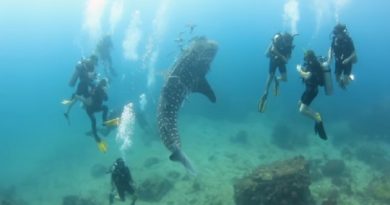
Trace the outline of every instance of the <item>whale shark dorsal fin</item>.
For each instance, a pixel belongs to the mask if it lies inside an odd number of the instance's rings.
[[[197,92],[203,94],[208,97],[209,100],[214,103],[216,102],[216,97],[214,93],[214,92],[209,84],[206,79],[207,78],[201,78],[198,83],[192,90],[193,92]]]

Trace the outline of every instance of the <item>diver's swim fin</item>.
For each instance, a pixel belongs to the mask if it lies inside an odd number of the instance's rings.
[[[275,96],[279,96],[280,92],[279,94],[280,91],[279,90],[279,79],[278,81],[277,77],[275,77],[275,81],[274,94]]]
[[[115,195],[112,193],[110,193],[109,196],[109,205],[112,205],[114,203],[114,199]]]
[[[110,120],[105,121],[104,124],[105,126],[110,127],[119,126],[120,122],[120,118],[118,117]]]
[[[321,120],[320,122],[316,122],[314,128],[316,134],[318,134],[321,139],[326,140],[327,140],[327,136],[324,128],[323,123]]]
[[[267,95],[263,95],[260,99],[258,106],[258,111],[262,113],[265,112],[267,100]]]
[[[66,119],[69,126],[70,124],[69,114],[68,113],[64,113],[64,116]]]
[[[101,142],[97,142],[97,145],[100,152],[105,153],[107,152],[108,148],[108,146],[106,142],[102,140],[99,141]]]
[[[174,152],[170,155],[169,159],[173,161],[180,162],[186,169],[191,175],[195,176],[197,174],[191,163],[186,155],[179,149],[178,150]]]

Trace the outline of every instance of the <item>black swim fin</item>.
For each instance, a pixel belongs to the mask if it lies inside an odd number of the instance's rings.
[[[64,113],[64,117],[65,117],[69,126],[70,126],[71,122],[70,124],[70,121],[68,113]]]
[[[260,99],[258,106],[258,111],[262,113],[265,112],[267,99],[267,95],[263,95]]]
[[[327,140],[327,136],[324,128],[323,123],[321,120],[320,122],[316,122],[314,128],[316,134],[318,134],[321,139],[326,140]]]
[[[279,96],[280,92],[279,94],[280,91],[279,88],[280,83],[279,85],[279,81],[277,77],[275,75],[275,80],[274,78],[275,82],[274,89],[274,94],[275,96]]]
[[[114,202],[115,195],[112,193],[110,193],[109,196],[109,205],[112,205]]]

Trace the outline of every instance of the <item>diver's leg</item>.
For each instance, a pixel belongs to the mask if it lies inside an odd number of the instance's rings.
[[[276,81],[275,74],[276,68],[276,64],[274,60],[270,59],[269,64],[269,72],[266,83],[265,88],[265,90],[259,101],[258,106],[258,111],[261,112],[265,112],[266,105],[268,93],[272,82],[275,78]]]
[[[280,76],[277,77],[277,79],[280,83],[280,81],[287,82],[287,73],[286,64],[283,63],[279,65],[279,68]]]
[[[265,112],[267,101],[268,92],[270,85],[271,84],[273,79],[274,79],[274,75],[270,74],[267,79],[265,91],[263,95],[261,97],[258,104],[258,111],[262,113]]]
[[[109,195],[109,205],[112,205],[114,202],[115,195],[112,191]]]
[[[339,61],[341,60],[336,60],[335,65],[335,71],[336,81],[342,89],[345,89],[345,86],[343,80],[343,74],[342,76],[343,71],[343,67],[342,62]]]
[[[109,199],[110,205],[113,204],[116,199],[118,199],[118,196],[117,191],[115,185],[115,183],[114,185],[112,181],[111,183],[112,185],[111,190],[109,195]]]
[[[287,74],[288,73],[284,72],[283,73],[282,72],[278,78],[277,77],[278,82],[283,81],[283,82],[287,82]]]
[[[275,74],[274,73],[270,73],[267,78],[265,90],[263,96],[267,96],[269,91],[270,86],[272,83],[275,77]]]
[[[301,113],[314,120],[315,122],[314,129],[315,133],[319,135],[321,139],[326,140],[327,136],[324,128],[321,116],[319,112],[316,112],[309,107],[309,106],[314,99],[317,95],[318,94],[318,90],[317,86],[314,86],[306,85],[306,89],[301,98],[301,100],[299,110]]]
[[[309,107],[311,103],[317,95],[318,94],[318,90],[317,86],[313,85],[310,85],[306,84],[306,88],[304,92],[301,97],[299,111],[303,114],[316,121],[316,122],[320,121],[319,113],[318,113],[314,111]]]
[[[109,108],[105,105],[103,105],[101,109],[102,109],[102,115],[103,125],[106,120],[107,122],[108,109]]]
[[[132,186],[134,185],[128,184],[127,189],[128,194],[132,195],[131,196],[131,201],[132,199],[131,205],[135,205],[136,200],[137,202],[138,197],[136,193],[135,188]]]
[[[71,101],[68,105],[66,112],[65,111],[64,115],[68,121],[69,124],[69,115],[71,110],[75,103],[79,100],[83,103],[85,104],[88,101],[82,96],[89,93],[84,93],[87,92],[88,92],[88,90],[85,83],[79,83],[77,87],[76,93],[72,94]]]
[[[117,187],[117,192],[119,197],[121,201],[125,201],[125,189],[122,187]]]
[[[352,67],[352,63],[342,64],[343,70],[342,83],[345,88],[353,79],[351,76]]]
[[[92,132],[95,140],[98,144],[101,141],[100,138],[97,133],[96,122],[96,117],[94,115],[94,110],[90,108],[87,108],[86,111],[91,121]]]
[[[280,76],[276,77],[275,78],[275,84],[274,91],[274,95],[277,96],[279,95],[280,87],[280,83],[281,81],[285,82],[287,81],[287,77],[286,64],[282,63],[280,65],[279,63],[279,68]]]
[[[113,68],[112,63],[112,59],[110,55],[108,55],[107,60],[108,68],[111,75],[115,77],[117,76],[117,73],[115,69]]]
[[[135,205],[136,202],[138,198],[138,196],[134,193],[132,196],[132,200],[131,205]]]
[[[303,114],[312,119],[316,122],[321,122],[321,117],[319,113],[317,112],[316,112],[307,105],[301,102],[300,103],[299,111]]]
[[[77,99],[76,97],[75,99],[75,95],[72,95],[72,97],[70,101],[71,101],[68,105],[67,109],[64,113],[64,115],[69,121],[69,115],[72,108],[75,103],[76,103]]]
[[[266,83],[266,87],[265,90],[264,95],[268,95],[269,89],[272,83],[275,78],[275,73],[270,73],[268,76]]]
[[[81,96],[77,95],[76,98],[77,99],[82,102],[84,106],[90,106],[92,103],[92,99],[89,97]]]
[[[271,59],[270,58],[269,67],[269,74],[266,82],[266,86],[265,91],[263,96],[267,96],[269,91],[270,86],[275,77],[276,68],[277,66],[275,61]]]

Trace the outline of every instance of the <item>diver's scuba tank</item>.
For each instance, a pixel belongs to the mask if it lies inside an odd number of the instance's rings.
[[[326,57],[319,56],[321,57],[318,57],[319,62],[320,62],[323,73],[324,89],[326,95],[328,95],[328,96],[333,94],[333,87],[331,75],[331,69]]]
[[[79,69],[76,68],[74,71],[74,72],[70,79],[68,84],[70,85],[68,86],[74,87],[76,83],[79,76]]]
[[[84,65],[83,65],[85,61],[85,59],[84,58],[79,61],[78,62],[75,68],[74,72],[69,81],[69,86],[74,87],[77,81],[77,80],[79,77],[81,70]]]

